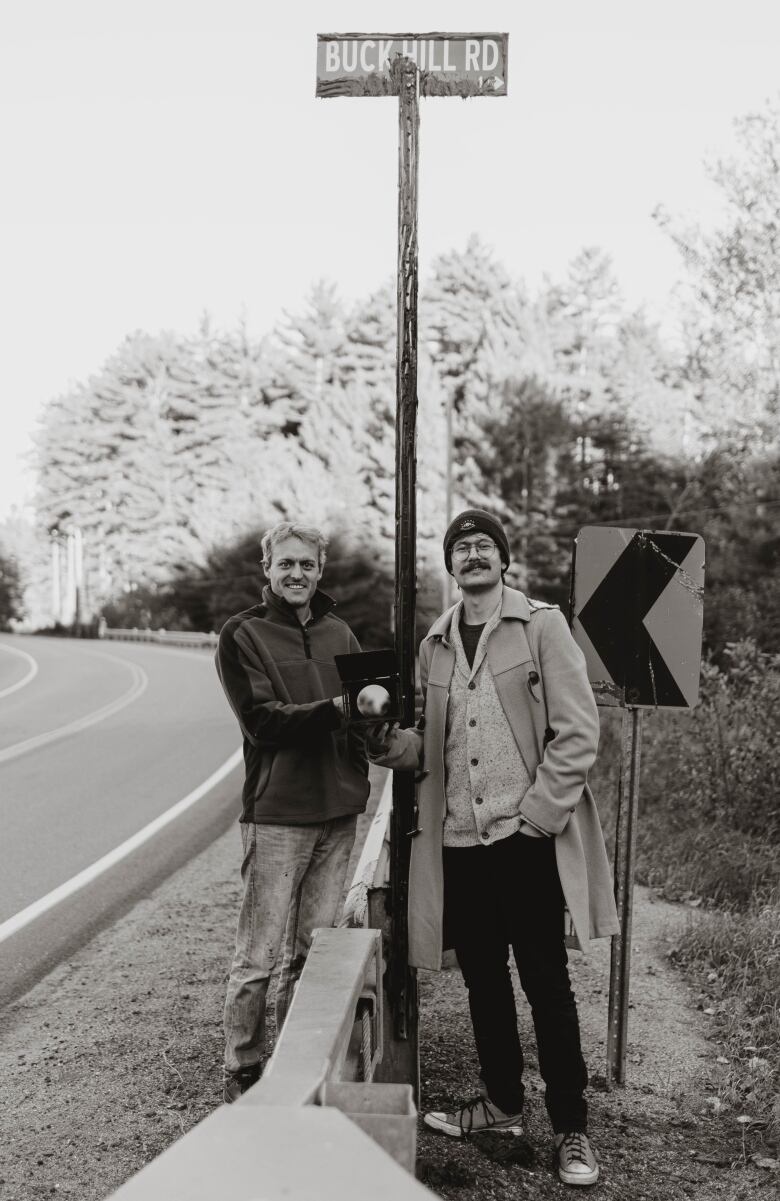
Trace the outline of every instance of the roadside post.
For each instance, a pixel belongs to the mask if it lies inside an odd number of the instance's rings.
[[[697,534],[603,526],[584,526],[575,540],[572,571],[571,630],[585,656],[589,677],[598,705],[623,708],[618,809],[615,840],[614,889],[621,932],[612,938],[609,994],[606,1075],[607,1087],[625,1083],[626,1071],[634,867],[638,819],[642,724],[643,709],[691,709],[697,702],[700,675],[705,559],[704,540]]]
[[[439,33],[413,34],[318,34],[316,95],[320,98],[398,96],[399,112],[397,308],[396,410],[395,575],[394,629],[395,647],[404,699],[404,726],[415,723],[416,480],[418,225],[419,103],[420,96],[456,96],[460,98],[507,95],[507,34]],[[414,825],[414,780],[406,772],[394,776],[390,858],[390,944],[385,985],[388,1006],[393,1017],[394,1044],[384,1051],[391,1079],[411,1081],[419,1093],[417,985],[415,972],[408,967],[407,906],[410,838]]]

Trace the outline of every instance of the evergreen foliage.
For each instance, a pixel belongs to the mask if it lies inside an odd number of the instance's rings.
[[[11,628],[11,623],[21,618],[23,614],[23,591],[19,568],[16,560],[5,551],[0,548],[0,630],[6,631]]]
[[[722,214],[720,224],[709,232],[674,218],[661,206],[656,217],[673,238],[688,267],[692,297],[686,328],[686,374],[700,403],[702,419],[711,435],[726,433],[743,437],[777,439],[777,417],[780,404],[780,296],[777,285],[780,267],[780,98],[735,122],[738,148],[735,154],[708,164],[708,172],[720,195]]]
[[[776,652],[780,642],[772,601],[780,567],[775,525],[780,499],[776,417],[780,385],[777,229],[780,225],[780,108],[775,104],[741,122],[739,153],[711,169],[725,202],[722,227],[710,233],[684,228],[659,211],[691,274],[681,347],[669,347],[643,313],[626,309],[608,257],[596,247],[584,248],[559,282],[547,280],[532,297],[478,238],[438,259],[421,294],[418,378],[418,604],[423,620],[437,611],[444,596],[441,539],[449,511],[477,503],[496,510],[508,525],[513,548],[512,580],[536,595],[566,603],[572,539],[582,524],[596,522],[703,532],[708,546],[706,629],[709,645],[722,650],[736,609],[757,645]],[[328,282],[319,282],[297,312],[285,314],[271,335],[258,339],[243,324],[217,331],[206,317],[193,334],[135,332],[93,376],[56,397],[46,406],[38,437],[37,551],[23,555],[28,613],[45,611],[50,532],[74,523],[83,530],[88,610],[120,623],[211,628],[259,592],[255,547],[261,530],[285,517],[320,525],[334,540],[326,581],[369,641],[387,641],[394,567],[396,297],[392,282],[350,306]],[[448,490],[448,422],[452,430],[453,453]]]

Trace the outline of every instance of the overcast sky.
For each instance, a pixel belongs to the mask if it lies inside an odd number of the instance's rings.
[[[770,0],[659,0],[642,6],[618,0],[348,2],[303,0],[278,6],[256,0],[32,0],[0,7],[0,318],[0,518],[29,494],[32,480],[23,460],[41,403],[97,369],[127,333],[137,329],[190,331],[206,309],[225,327],[245,313],[252,333],[268,331],[284,310],[298,308],[315,278],[332,278],[348,299],[364,295],[394,274],[396,257],[397,101],[391,98],[314,100],[317,32],[508,31],[510,92],[506,98],[424,100],[421,115],[420,254],[422,281],[433,257],[478,232],[513,272],[535,286],[545,273],[557,277],[582,246],[596,244],[610,252],[626,298],[660,316],[681,270],[677,255],[650,217],[656,204],[712,222],[718,209],[701,160],[733,146],[732,118],[760,106],[780,88],[780,5]]]

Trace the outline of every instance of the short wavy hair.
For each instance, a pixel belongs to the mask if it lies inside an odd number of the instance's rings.
[[[273,548],[280,542],[291,537],[296,537],[316,547],[319,567],[323,568],[327,557],[328,539],[317,528],[287,521],[277,524],[265,532],[261,541],[263,568],[267,571],[271,566],[273,554]]]

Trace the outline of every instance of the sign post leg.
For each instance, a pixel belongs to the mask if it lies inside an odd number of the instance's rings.
[[[399,161],[396,410],[396,536],[394,630],[404,701],[404,725],[413,725],[415,716],[416,481],[417,351],[418,252],[417,247],[417,187],[419,152],[419,73],[413,60],[399,59],[395,65],[399,75]],[[414,824],[414,782],[410,773],[395,773],[393,783],[393,807],[391,829],[390,876],[391,937],[387,981],[387,996],[396,1042],[389,1050],[395,1079],[411,1082],[417,1091],[419,1074],[417,994],[416,975],[408,966],[408,935],[407,910],[410,832]]]
[[[633,897],[633,883],[638,811],[641,749],[642,709],[630,707],[623,715],[619,801],[615,845],[614,881],[616,905],[621,928],[621,933],[612,937],[611,952],[606,1069],[606,1087],[625,1083],[627,1042]]]

